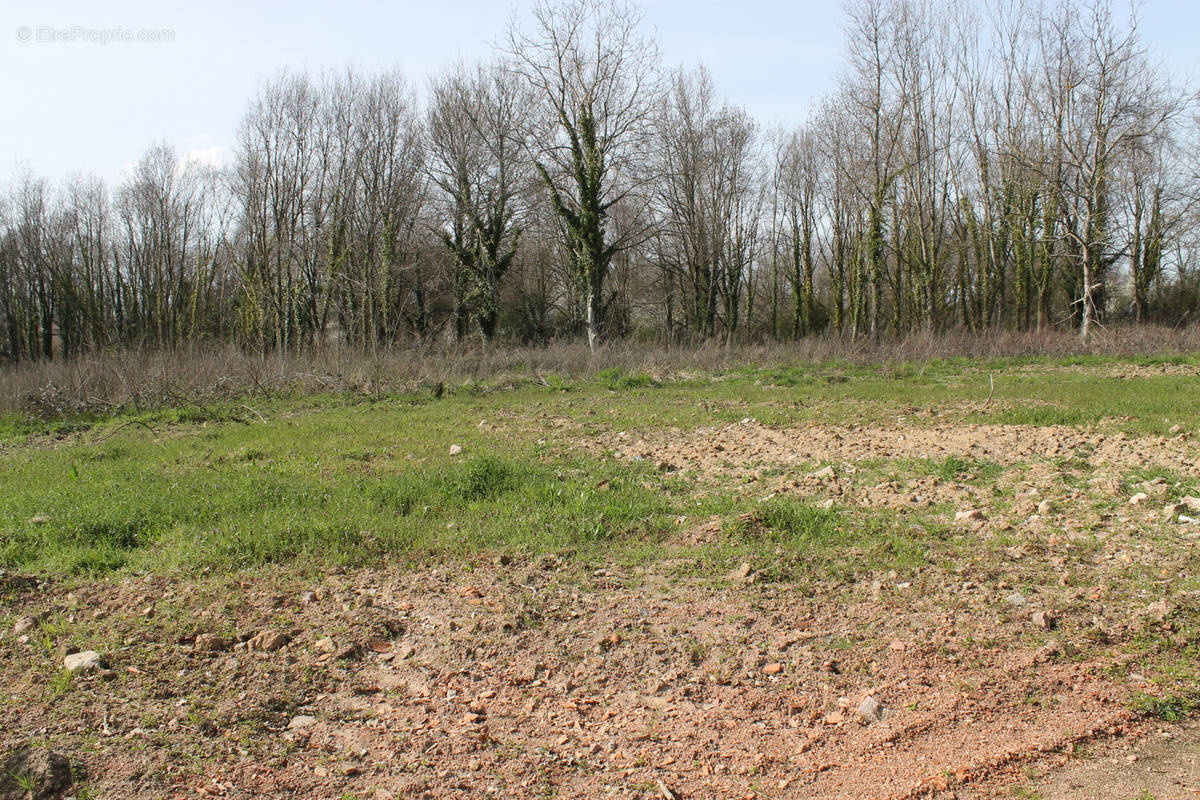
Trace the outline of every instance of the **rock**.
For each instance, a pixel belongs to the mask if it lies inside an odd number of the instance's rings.
[[[1149,499],[1149,495],[1144,492],[1137,492],[1129,499],[1129,504],[1133,506],[1138,506],[1140,505]]]
[[[883,719],[884,713],[884,706],[877,699],[869,695],[862,700],[857,710],[858,717],[868,723],[877,722]]]
[[[836,480],[837,477],[834,469],[830,464],[808,475],[807,477],[818,480]]]
[[[837,725],[845,722],[845,716],[841,711],[836,711],[824,717],[824,723],[828,725]]]
[[[1162,509],[1162,518],[1167,521],[1171,520],[1177,515],[1189,510],[1185,504],[1181,503],[1169,503]]]
[[[965,509],[957,512],[953,521],[955,525],[970,525],[980,523],[986,520],[986,516],[982,510],[978,509]]]
[[[308,605],[317,602],[318,597],[316,593],[312,591],[303,591],[300,596],[300,601],[302,605]]]
[[[193,649],[198,652],[218,652],[226,650],[230,648],[232,643],[225,637],[219,635],[208,633],[197,634],[193,642]]]
[[[104,657],[96,651],[90,650],[68,655],[64,658],[64,668],[74,674],[85,674],[103,668]]]
[[[1173,609],[1170,603],[1165,600],[1160,600],[1153,603],[1149,604],[1146,610],[1146,615],[1160,622],[1164,621],[1171,613]]]
[[[545,671],[545,666],[539,662],[534,662],[526,661],[517,665],[513,672],[513,678],[515,682],[525,684],[534,682],[538,677],[540,673]]]
[[[1019,592],[1014,592],[1008,595],[1004,598],[1004,602],[1009,605],[1015,607],[1025,607],[1028,603],[1027,599]]]
[[[767,675],[779,675],[783,670],[783,665],[778,662],[768,664],[763,668],[763,672]]]
[[[733,581],[744,581],[750,578],[753,574],[753,570],[749,562],[743,562],[741,565],[729,573],[727,577]]]
[[[276,651],[283,647],[288,641],[288,635],[278,631],[264,630],[249,640],[247,644],[249,649],[269,652]]]
[[[428,787],[428,781],[422,778],[413,776],[406,776],[396,779],[392,784],[393,788],[397,796],[417,796],[423,794]]]
[[[1032,623],[1045,630],[1052,630],[1056,625],[1057,619],[1049,612],[1041,610],[1034,612],[1031,616]]]
[[[292,718],[288,725],[288,730],[301,730],[309,728],[315,725],[317,721],[315,717],[310,715],[299,715]]]
[[[38,625],[39,621],[39,617],[31,615],[27,615],[18,619],[13,628],[13,633],[18,636],[26,633]]]
[[[464,449],[460,445],[454,444],[449,447],[449,456],[455,456],[460,455]]]
[[[1181,505],[1186,506],[1187,510],[1196,513],[1200,513],[1200,498],[1192,496],[1185,496],[1180,501]]]
[[[73,770],[68,757],[54,751],[27,746],[8,753],[0,767],[0,800],[48,800],[65,796],[73,783]]]
[[[1056,508],[1052,500],[1048,499],[1044,499],[1037,505],[1037,513],[1042,516],[1046,516],[1055,512]]]
[[[332,653],[336,651],[336,645],[331,637],[324,637],[314,642],[314,648],[322,652],[328,653]]]
[[[1026,497],[1019,500],[1015,503],[1012,509],[1014,514],[1026,517],[1036,513],[1037,509],[1037,503],[1031,498]]]
[[[1169,492],[1170,488],[1164,478],[1159,477],[1144,482],[1140,484],[1147,493],[1160,496],[1165,495]]]

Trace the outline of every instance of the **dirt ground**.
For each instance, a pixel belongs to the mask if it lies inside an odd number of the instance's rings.
[[[188,582],[151,577],[92,583],[64,592],[54,585],[7,576],[8,619],[36,615],[36,626],[19,636],[8,625],[0,641],[5,703],[0,708],[0,747],[43,741],[82,765],[93,797],[462,798],[985,798],[1180,798],[1200,796],[1200,729],[1134,711],[1133,697],[1159,690],[1145,641],[1161,639],[1167,649],[1194,646],[1183,622],[1195,608],[1154,594],[1193,553],[1195,526],[1162,517],[1164,483],[1128,483],[1128,471],[1152,466],[1197,475],[1196,445],[1187,437],[1141,440],[1072,429],[965,425],[773,429],[750,422],[688,432],[608,434],[580,445],[624,459],[641,457],[703,485],[735,477],[756,494],[787,492],[845,507],[980,509],[980,517],[961,521],[981,540],[1003,535],[1015,541],[1003,563],[927,564],[908,577],[882,573],[852,584],[818,583],[804,588],[757,579],[757,563],[713,579],[691,563],[693,545],[720,535],[720,521],[682,519],[667,558],[638,567],[590,569],[550,556],[304,576],[291,572]],[[871,462],[949,456],[996,462],[1002,469],[992,482],[948,481],[932,475],[859,485]],[[54,678],[67,651],[96,641],[105,664],[65,685]],[[1132,599],[1107,578],[1140,563],[1159,580]],[[1065,486],[1054,464],[1066,456],[1088,465],[1082,486]],[[1097,543],[1078,564],[1062,543],[1084,530]]]

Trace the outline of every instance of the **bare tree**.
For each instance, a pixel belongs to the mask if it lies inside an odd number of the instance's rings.
[[[643,178],[640,144],[648,138],[654,105],[659,95],[658,47],[640,32],[641,10],[624,0],[565,0],[557,4],[539,0],[533,7],[534,26],[528,33],[512,25],[508,31],[507,50],[514,59],[514,66],[543,101],[542,119],[531,140],[537,166],[563,227],[575,277],[585,298],[588,344],[595,350],[603,333],[605,311],[612,302],[605,285],[614,254],[636,241],[638,232],[610,229],[610,210],[639,187]]]
[[[427,125],[430,147],[429,169],[433,181],[448,202],[445,227],[438,234],[454,259],[455,336],[462,339],[468,310],[474,316],[485,343],[493,340],[499,319],[501,282],[515,258],[521,231],[516,218],[522,195],[527,194],[532,171],[523,149],[530,133],[524,121],[531,99],[525,83],[502,64],[492,64],[469,71],[461,65],[432,82]]]
[[[1063,170],[1059,191],[1064,217],[1063,233],[1074,256],[1080,280],[1078,300],[1081,339],[1087,340],[1092,324],[1104,306],[1109,270],[1118,258],[1111,221],[1113,181],[1120,159],[1167,124],[1182,108],[1181,101],[1158,90],[1156,74],[1140,42],[1136,17],[1122,28],[1115,22],[1107,0],[1099,0],[1083,7],[1065,3],[1045,19],[1039,35],[1043,51],[1041,79],[1033,85],[1035,102],[1043,119],[1051,124]]]
[[[887,248],[885,222],[886,205],[891,199],[894,182],[905,166],[901,161],[902,136],[911,98],[904,83],[902,51],[903,39],[898,35],[903,5],[885,0],[860,0],[848,8],[847,37],[847,68],[838,96],[860,132],[853,144],[857,162],[849,175],[868,212],[865,234],[863,259],[870,288],[867,330],[873,338],[883,333],[884,284],[887,270]]]
[[[688,327],[702,339],[715,335],[720,321],[729,337],[738,326],[740,296],[753,253],[758,222],[755,124],[744,111],[718,101],[711,75],[702,66],[693,73],[679,71],[672,77],[670,93],[657,123],[654,147],[657,156],[654,202],[661,220],[657,259],[673,274],[687,300],[684,309]]]
[[[122,233],[120,243],[125,269],[132,283],[131,299],[138,307],[138,316],[142,322],[140,336],[143,341],[160,347],[175,348],[187,336],[186,321],[196,280],[195,267],[204,257],[198,250],[203,232],[203,210],[206,199],[204,185],[194,165],[181,163],[171,146],[160,144],[149,149],[118,190],[118,216]]]

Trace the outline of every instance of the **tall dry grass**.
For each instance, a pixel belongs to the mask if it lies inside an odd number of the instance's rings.
[[[332,393],[380,394],[413,390],[443,382],[451,386],[466,382],[540,379],[552,374],[565,379],[582,379],[610,366],[663,379],[688,374],[716,373],[743,365],[774,366],[841,362],[858,365],[924,362],[948,358],[989,359],[1011,357],[1092,355],[1127,356],[1200,352],[1200,325],[1180,329],[1143,325],[1130,325],[1100,330],[1085,346],[1073,331],[914,334],[900,339],[875,341],[826,335],[787,342],[727,346],[711,343],[690,347],[665,347],[623,342],[611,343],[592,353],[582,341],[539,347],[501,347],[414,345],[371,354],[344,348],[297,354],[253,355],[228,347],[169,352],[127,350],[64,360],[7,366],[0,370],[0,410],[29,412],[47,416],[125,408],[142,409],[226,401],[257,396]]]

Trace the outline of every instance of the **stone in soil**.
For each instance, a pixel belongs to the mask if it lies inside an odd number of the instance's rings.
[[[1168,521],[1172,519],[1176,516],[1188,510],[1188,506],[1182,503],[1171,503],[1164,506],[1162,513],[1162,518]]]
[[[1014,592],[1008,595],[1004,599],[1006,604],[1015,607],[1025,607],[1028,603],[1027,599],[1019,592]]]
[[[397,779],[392,785],[393,789],[398,796],[416,796],[422,794],[428,788],[428,782],[424,779],[412,776],[407,776]]]
[[[13,630],[14,635],[21,635],[31,630],[36,627],[39,621],[38,617],[30,615],[21,617],[14,625]]]
[[[288,641],[288,636],[278,631],[264,630],[248,641],[249,649],[271,652],[276,651],[283,647]]]
[[[749,579],[753,574],[753,570],[751,566],[748,562],[744,562],[738,567],[729,573],[728,578],[734,581],[743,581]]]
[[[1056,618],[1050,613],[1046,611],[1041,610],[1034,612],[1031,616],[1032,622],[1039,627],[1045,630],[1052,630],[1056,624]]]
[[[94,649],[68,655],[64,659],[64,668],[74,674],[84,674],[103,668],[103,656]]]
[[[869,723],[882,720],[884,713],[884,707],[874,696],[867,696],[861,702],[857,710],[858,716],[863,720]]]
[[[986,520],[986,516],[982,510],[978,509],[965,509],[957,512],[954,518],[954,524],[959,525],[968,525],[980,523]]]
[[[225,637],[215,634],[207,633],[203,633],[196,636],[193,643],[194,650],[198,652],[219,652],[231,648],[231,641]]]

